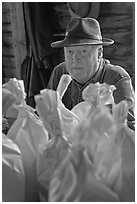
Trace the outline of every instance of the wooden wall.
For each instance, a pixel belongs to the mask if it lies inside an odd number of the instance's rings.
[[[20,2],[2,2],[2,72],[3,82],[7,82],[9,78],[17,77],[15,78],[19,79],[21,78],[21,64],[25,57],[26,53],[26,41],[25,36],[24,21],[23,16],[22,3]]]
[[[134,77],[135,69],[135,3],[133,2],[101,2],[100,5],[100,10],[98,18],[98,20],[100,23],[102,31],[103,36],[109,38],[113,39],[115,42],[114,44],[105,48],[104,46],[104,54],[105,58],[110,59],[110,60],[112,64],[116,64],[121,66],[129,73],[131,77]]]

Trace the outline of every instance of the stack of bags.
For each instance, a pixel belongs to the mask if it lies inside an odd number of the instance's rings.
[[[6,135],[4,135],[4,140],[2,146],[2,157],[3,161],[2,166],[4,168],[2,176],[3,184],[3,200],[8,202],[13,201],[20,201],[33,202],[39,201],[39,198],[37,189],[36,170],[37,155],[38,155],[42,146],[48,142],[48,132],[43,126],[42,122],[36,114],[34,109],[27,105],[25,101],[25,97],[24,86],[22,86],[22,81],[12,78],[4,85],[4,89],[8,90],[15,96],[16,100],[12,103],[10,103],[7,110],[3,103],[3,109],[12,117],[16,115],[17,117],[13,124]],[[12,179],[13,174],[18,179],[19,171],[22,176],[21,178],[22,184],[22,190],[18,185],[19,182],[16,182],[16,179]],[[8,172],[13,172],[8,175],[4,173],[6,168]],[[18,156],[18,161],[14,159],[14,154]],[[11,144],[5,149],[6,140],[7,144]],[[20,171],[18,167],[20,161]],[[23,196],[18,197],[21,193]],[[9,178],[9,182],[7,182],[7,178]],[[9,191],[11,191],[10,196],[9,195]],[[8,143],[10,139],[11,143]],[[14,187],[15,185],[18,190]]]
[[[81,108],[78,113],[83,111],[83,121],[81,116],[81,123],[76,127],[72,138],[74,138],[73,145],[70,152],[61,164],[55,171],[50,184],[49,201],[54,202],[129,202],[133,202],[135,199],[135,136],[133,131],[128,128],[126,121],[128,110],[127,102],[123,101],[117,105],[113,102],[112,93],[115,88],[104,84],[102,85],[98,84],[92,85],[92,84],[87,87],[83,93],[83,97],[90,106],[89,111],[84,113],[84,106],[82,103],[83,110]],[[87,103],[85,107],[87,110]]]
[[[84,89],[83,94],[84,102],[77,105],[70,111],[66,108],[62,102],[62,98],[71,80],[70,75],[63,75],[56,91],[46,89],[41,91],[39,95],[35,96],[36,110],[25,104],[25,93],[23,88],[19,88],[19,81],[14,79],[9,80],[14,90],[13,92],[19,100],[11,104],[17,112],[17,118],[4,138],[3,145],[10,144],[8,140],[12,141],[13,145],[8,149],[8,154],[3,150],[3,161],[6,155],[11,155],[12,162],[15,160],[11,153],[15,152],[18,156],[18,169],[21,169],[14,174],[22,181],[22,188],[18,189],[22,195],[21,197],[22,201],[41,202],[97,202],[114,202],[118,201],[123,202],[133,202],[135,198],[135,133],[127,127],[127,119],[128,107],[125,100],[116,105],[113,99],[113,91],[116,87],[105,84],[91,84]],[[8,197],[8,186],[5,187],[3,201],[19,201],[18,197],[15,198],[13,192],[13,199]],[[7,165],[7,168],[16,169],[16,165]],[[9,151],[11,147],[15,151]],[[14,185],[12,179],[10,185]],[[21,174],[19,178],[17,172]]]
[[[8,138],[5,134],[7,134],[8,130],[6,131],[5,126],[3,126],[2,141],[2,201],[5,202],[21,202],[25,201],[25,178],[23,166],[21,158],[21,153],[17,144],[15,144],[12,140]],[[8,127],[9,127],[7,121],[4,117],[6,113],[11,107],[13,105],[16,103],[16,95],[6,88],[4,86],[2,89],[2,116],[3,120],[2,121],[6,120],[7,126]]]

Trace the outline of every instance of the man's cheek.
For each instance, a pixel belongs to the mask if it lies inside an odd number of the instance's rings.
[[[72,62],[70,60],[66,62],[66,66],[67,70],[71,70],[72,64]]]

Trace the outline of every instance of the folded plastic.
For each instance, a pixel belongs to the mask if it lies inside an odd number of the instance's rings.
[[[77,115],[81,121],[85,120],[85,119],[88,114],[89,113],[95,110],[97,107],[107,105],[114,104],[113,91],[116,89],[114,85],[109,85],[105,83],[101,84],[98,82],[95,84],[90,84],[83,90],[82,95],[82,96],[84,100],[83,102],[79,103],[75,106],[73,108],[71,111]]]
[[[15,103],[16,99],[16,95],[7,89],[6,88],[2,88],[2,115],[5,115],[9,108]]]
[[[43,122],[44,127],[46,128],[49,133],[51,137],[53,137],[58,134],[62,134],[62,130],[64,135],[64,136],[69,139],[69,136],[71,136],[71,132],[72,132],[74,127],[78,125],[80,120],[79,119],[77,115],[76,115],[71,111],[66,108],[62,102],[59,92],[51,90],[46,89],[41,91],[41,94],[35,96],[36,106],[37,111],[40,117]],[[56,133],[55,131],[56,129]]]
[[[25,176],[22,161],[21,157],[21,153],[18,147],[13,141],[8,138],[3,133],[2,135],[2,201],[5,202],[25,202]]]
[[[112,103],[112,114],[109,108],[101,104],[98,106],[87,115],[85,120],[79,124],[76,128],[73,136],[77,138],[75,140],[75,144],[76,148],[83,148],[83,152],[81,149],[79,154],[75,151],[67,155],[65,159],[61,164],[56,170],[51,181],[50,186],[49,200],[53,202],[62,202],[62,201],[66,202],[70,201],[71,202],[84,201],[82,202],[104,201],[104,202],[108,201],[112,202],[116,201],[127,202],[134,202],[135,198],[135,135],[133,131],[128,128],[126,121],[128,108],[126,103],[127,102],[123,101],[117,105]],[[90,161],[89,167],[87,167],[84,161],[83,156],[86,150],[88,160]],[[87,175],[88,179],[84,176]],[[89,168],[90,171],[86,170]],[[83,189],[85,190],[83,194]],[[86,181],[84,184],[84,180]]]
[[[107,201],[115,202],[119,201],[119,199],[117,195],[102,182],[97,180],[95,176],[94,175],[94,168],[92,164],[87,157],[83,148],[79,146],[79,147],[74,148],[71,153],[68,154],[66,158],[61,164],[55,171],[52,179],[50,183],[49,201],[52,202],[109,202]]]
[[[8,82],[4,84],[3,85],[2,87],[8,90],[13,93],[16,97],[16,99],[15,104],[14,104],[11,106],[10,107],[6,112],[6,117],[9,118],[17,118],[18,114],[18,112],[16,108],[17,105],[22,105],[20,104],[24,105],[26,104],[25,100],[26,96],[26,93],[25,93],[23,80],[18,80],[15,78],[10,78]]]
[[[46,89],[46,90],[41,91],[41,94],[35,97],[37,111],[45,127],[49,133],[50,137],[50,141],[42,148],[39,156],[37,162],[37,180],[39,188],[40,200],[45,202],[48,201],[49,184],[52,177],[54,171],[60,164],[64,159],[70,150],[71,146],[64,134],[63,129],[62,123],[61,110],[59,106],[59,100],[60,100],[58,92]]]
[[[26,181],[25,190],[25,201],[29,202],[30,201],[38,201],[39,199],[37,187],[36,174],[36,164],[37,158],[43,145],[47,143],[48,141],[48,133],[44,127],[42,122],[39,118],[29,106],[20,106],[19,108],[18,106],[19,114],[17,119],[13,124],[7,136],[10,138],[19,146],[21,153],[21,158],[23,163],[25,175],[25,183]]]

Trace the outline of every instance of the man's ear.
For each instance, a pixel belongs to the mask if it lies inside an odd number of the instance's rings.
[[[99,47],[98,50],[98,59],[100,62],[100,60],[103,56],[103,47]]]

